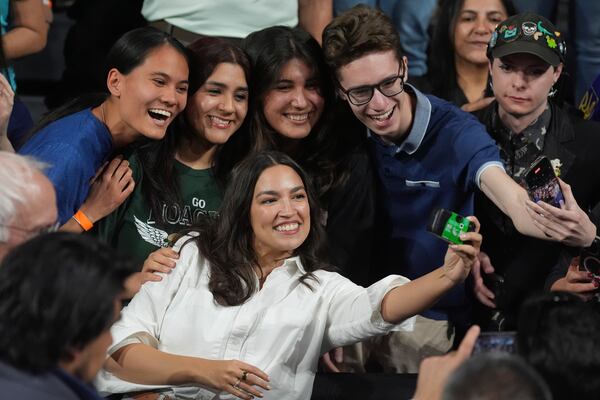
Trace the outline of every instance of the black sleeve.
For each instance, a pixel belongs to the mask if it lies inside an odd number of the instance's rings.
[[[329,197],[327,208],[327,218],[326,227],[330,258],[332,264],[339,268],[343,275],[359,285],[368,285],[368,275],[371,259],[375,218],[375,181],[369,155],[365,152],[353,153],[345,164],[350,173],[348,180],[343,184],[333,189]]]

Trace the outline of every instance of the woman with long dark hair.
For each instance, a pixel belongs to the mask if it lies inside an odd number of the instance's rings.
[[[216,213],[220,205],[226,172],[218,161],[221,147],[241,128],[248,110],[248,83],[250,79],[250,63],[245,53],[238,47],[225,40],[205,37],[189,45],[190,67],[190,84],[187,107],[170,128],[164,140],[150,143],[137,149],[128,160],[135,180],[138,184],[132,195],[117,210],[102,221],[99,226],[99,234],[116,247],[128,252],[142,263],[152,252],[144,268],[143,281],[161,279],[151,271],[167,272],[177,256],[169,246],[169,236],[198,222],[200,217]]]
[[[489,104],[493,95],[488,84],[488,60],[486,54],[487,44],[496,25],[508,17],[516,13],[512,0],[442,0],[439,5],[428,60],[428,73],[426,77],[416,80],[417,86],[427,92],[449,101],[459,106],[466,106],[465,110],[472,111]]]
[[[254,77],[251,83],[253,106],[246,143],[237,154],[238,160],[247,154],[263,150],[277,150],[286,153],[310,173],[314,180],[320,202],[325,211],[323,221],[327,233],[331,262],[342,270],[344,275],[359,283],[367,284],[374,216],[374,195],[372,170],[368,156],[362,145],[365,136],[360,124],[352,125],[355,120],[348,109],[335,102],[334,87],[319,44],[308,34],[301,29],[276,26],[251,33],[242,43],[252,63]]]
[[[56,188],[60,224],[71,230],[89,230],[93,224],[116,208],[132,192],[134,184],[127,163],[116,158],[97,176],[95,190],[90,191],[90,184],[103,164],[117,149],[121,149],[143,137],[156,140],[164,137],[167,127],[185,106],[188,83],[188,66],[186,50],[181,44],[167,34],[152,28],[140,28],[124,34],[112,48],[107,57],[107,86],[109,93],[77,99],[56,110],[40,123],[39,127],[18,152],[33,156],[51,165],[46,173]],[[111,186],[117,195],[111,199]]]
[[[442,267],[412,282],[396,275],[387,277],[367,288],[360,287],[337,273],[328,271],[328,264],[323,261],[325,232],[321,223],[322,211],[311,183],[305,172],[286,154],[265,151],[250,156],[236,167],[225,192],[219,215],[203,225],[195,235],[180,240],[181,252],[177,267],[160,282],[146,284],[122,313],[121,318],[112,328],[114,344],[109,350],[110,355],[96,383],[104,393],[122,393],[152,389],[177,398],[220,398],[228,393],[245,400],[256,396],[268,399],[309,399],[319,356],[330,349],[400,328],[395,326],[429,306],[448,290],[465,279],[477,255],[482,237],[476,232],[469,232],[463,238],[468,244],[450,246]]]

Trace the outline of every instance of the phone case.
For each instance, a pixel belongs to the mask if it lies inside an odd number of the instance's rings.
[[[560,188],[560,185],[550,162],[544,155],[535,161],[525,174],[525,181],[530,196],[534,202],[542,201],[559,208],[561,201],[564,202],[564,197]]]

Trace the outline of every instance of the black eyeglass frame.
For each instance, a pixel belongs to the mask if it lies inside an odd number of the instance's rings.
[[[398,71],[395,76],[386,78],[380,82],[374,85],[365,85],[350,89],[346,90],[338,80],[337,84],[341,92],[345,94],[351,104],[358,106],[364,105],[369,103],[372,99],[374,94],[375,88],[382,94],[387,97],[392,97],[397,95],[403,92],[405,83],[404,81],[405,73],[400,74],[401,68],[402,70],[403,63],[399,63]],[[383,91],[381,87],[384,83],[394,83],[400,78],[400,90],[397,92],[392,94],[388,94]],[[367,100],[362,102],[358,101],[352,96],[352,92],[356,90],[363,90],[368,88],[372,92]]]

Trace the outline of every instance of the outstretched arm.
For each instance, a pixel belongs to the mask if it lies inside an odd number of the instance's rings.
[[[496,167],[489,167],[481,174],[480,187],[484,194],[503,212],[510,217],[517,230],[521,233],[525,235],[536,237],[541,239],[550,240],[534,223],[527,210],[526,203],[529,197],[525,189],[520,186],[511,178],[506,173],[503,169]]]
[[[468,218],[475,223],[476,230],[472,232],[467,232],[460,237],[463,242],[468,242],[468,244],[458,245],[451,245],[447,251],[443,266],[426,275],[401,286],[395,287],[386,294],[381,305],[381,313],[384,320],[391,323],[398,323],[430,307],[444,294],[467,277],[473,264],[477,258],[483,237],[479,233],[479,221],[474,217]]]
[[[249,364],[236,360],[213,360],[170,354],[158,350],[146,344],[132,344],[119,349],[108,358],[104,365],[105,369],[120,378],[132,382],[151,385],[174,385],[197,384],[224,391],[232,394],[240,398],[249,400],[253,396],[264,397],[259,389],[270,390],[268,375],[259,369]]]
[[[505,214],[509,216],[520,233],[542,239],[557,241],[570,246],[586,247],[592,242],[596,234],[596,228],[587,215],[578,205],[572,193],[570,186],[559,180],[563,194],[566,202],[559,208],[541,202],[537,205],[531,201],[526,191],[516,183],[500,168],[488,168],[481,175],[481,189]]]
[[[41,0],[16,0],[14,3],[14,9],[13,28],[2,36],[2,42],[5,55],[7,59],[14,59],[41,51],[46,46],[49,23],[46,18],[48,14]]]

